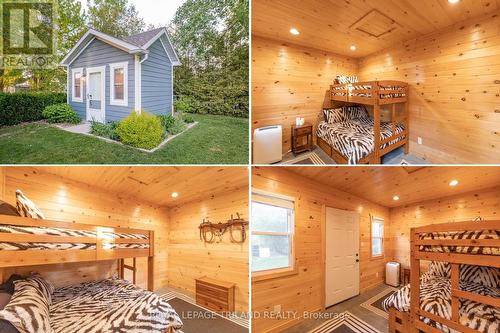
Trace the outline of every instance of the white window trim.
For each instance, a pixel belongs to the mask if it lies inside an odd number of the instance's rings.
[[[250,231],[251,235],[263,235],[290,236],[290,242],[289,257],[290,259],[288,267],[276,268],[268,270],[252,271],[253,281],[271,279],[277,277],[285,276],[297,273],[297,268],[295,260],[295,215],[296,213],[295,198],[290,197],[258,190],[252,190],[252,202],[258,202],[264,204],[273,205],[273,201],[286,201],[290,202],[290,209],[292,210],[290,220],[290,230],[288,233],[264,232],[257,232],[251,229]],[[285,207],[280,204],[276,204],[276,206]]]
[[[134,86],[135,100],[135,106],[134,108],[137,113],[140,113],[142,108],[142,89],[141,85],[142,73],[142,65],[140,60],[140,55],[135,55],[134,58],[135,82]]]
[[[109,64],[110,70],[110,105],[121,106],[128,106],[128,62],[122,62],[116,63]],[[115,69],[120,69],[118,68],[123,68],[124,72],[124,85],[123,83],[124,91],[124,100],[119,100],[115,99],[114,92],[114,83],[115,77],[114,73]]]
[[[71,69],[71,91],[72,91],[71,95],[72,102],[78,102],[82,103],[83,101],[83,68],[75,68]],[[75,96],[75,74],[78,74],[78,72],[81,76],[80,77],[80,96],[79,98]]]
[[[384,247],[385,221],[383,218],[377,217],[372,216],[370,226],[370,250],[371,258],[377,259],[378,258],[383,258],[385,254]],[[380,223],[382,226],[382,236],[380,237],[375,237],[381,239],[381,253],[379,254],[374,254],[373,251],[373,238],[374,240],[373,233],[373,223]]]

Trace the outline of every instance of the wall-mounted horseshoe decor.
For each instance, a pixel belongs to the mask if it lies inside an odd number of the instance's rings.
[[[205,217],[200,225],[199,224],[200,239],[207,243],[217,243],[221,242],[224,234],[229,229],[230,238],[231,242],[240,244],[245,242],[246,238],[246,227],[248,226],[248,222],[241,218],[239,213],[236,213],[236,218],[231,217],[228,221],[224,223],[220,222],[218,223],[214,223],[210,222],[208,218],[206,220]]]

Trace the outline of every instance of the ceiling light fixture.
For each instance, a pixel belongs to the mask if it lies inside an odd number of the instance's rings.
[[[459,0],[449,0],[447,1],[451,4],[455,4],[461,1]]]
[[[458,185],[459,181],[458,183],[458,180],[452,180],[449,182],[449,186],[453,186],[451,187]]]
[[[177,198],[179,194],[176,192],[172,192],[171,197],[173,198]]]
[[[353,51],[354,51],[358,48],[354,45],[352,45],[351,47],[350,45],[350,50]]]
[[[290,31],[291,34],[295,35],[299,35],[301,33],[295,28],[291,28]]]
[[[394,197],[393,195],[393,200],[396,201],[398,201],[400,199],[399,196],[395,195]]]

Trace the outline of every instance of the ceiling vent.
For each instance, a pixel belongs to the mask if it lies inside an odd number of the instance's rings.
[[[378,38],[390,33],[399,27],[402,27],[397,22],[381,12],[376,9],[373,9],[357,21],[352,25],[350,27],[351,29],[355,29],[359,31],[372,37]]]

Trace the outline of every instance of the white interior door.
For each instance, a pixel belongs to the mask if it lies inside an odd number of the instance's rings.
[[[101,68],[91,68],[87,69],[87,120],[92,120],[104,123],[105,121],[105,72],[104,68],[100,67]]]
[[[347,211],[326,207],[326,252],[325,265],[326,275],[325,279],[326,307],[336,304],[359,294],[359,217],[357,213],[353,211]]]

